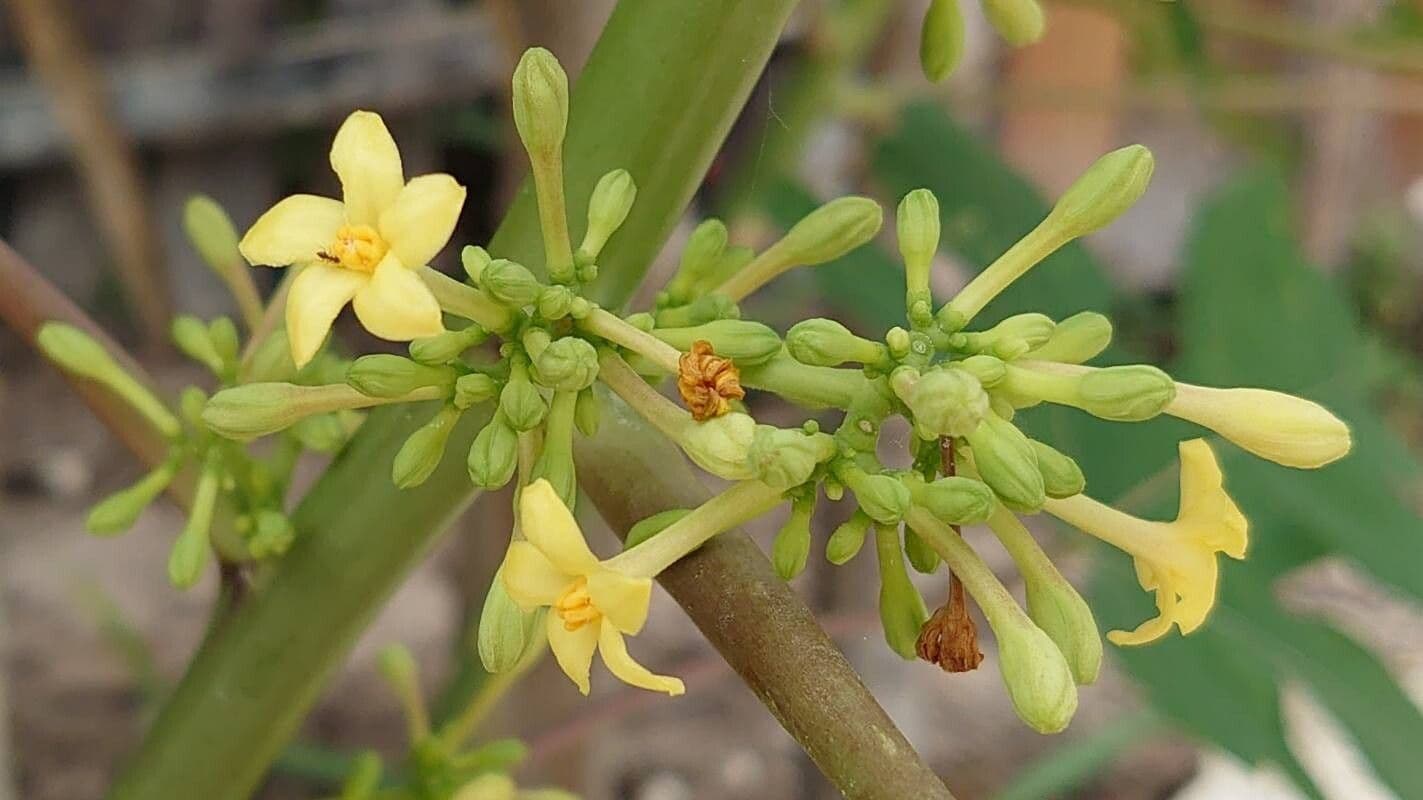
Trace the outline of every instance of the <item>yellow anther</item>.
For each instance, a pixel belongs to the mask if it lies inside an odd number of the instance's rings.
[[[333,244],[325,250],[318,253],[321,258],[344,268],[369,273],[373,272],[388,250],[388,245],[373,227],[366,225],[348,225],[343,226],[338,230]]]
[[[603,614],[592,603],[585,577],[578,577],[552,606],[563,621],[567,630],[574,631],[589,623],[599,620]]]

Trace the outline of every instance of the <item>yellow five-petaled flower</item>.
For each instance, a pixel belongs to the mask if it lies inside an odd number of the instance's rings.
[[[1244,557],[1248,542],[1248,521],[1224,489],[1222,473],[1211,449],[1204,440],[1196,439],[1180,443],[1180,505],[1177,520],[1167,523],[1139,519],[1080,494],[1067,499],[1048,499],[1043,510],[1132,555],[1142,589],[1154,592],[1159,616],[1130,631],[1109,632],[1109,639],[1119,645],[1141,645],[1166,635],[1174,623],[1186,635],[1201,626],[1214,604],[1218,577],[1217,552],[1239,560]]]
[[[293,358],[298,367],[306,364],[320,348],[336,316],[349,301],[362,325],[377,337],[401,342],[442,332],[440,305],[416,272],[449,242],[467,192],[447,174],[422,175],[405,182],[398,148],[378,113],[357,110],[346,119],[334,139],[329,160],[342,185],[343,201],[306,194],[288,196],[262,215],[242,239],[239,250],[253,265],[296,266],[302,268],[291,284],[286,305],[286,323]]]
[[[613,675],[632,685],[677,696],[684,692],[684,685],[678,678],[655,675],[630,657],[623,636],[637,634],[645,623],[650,602],[651,578],[628,575],[605,566],[590,550],[574,518],[548,481],[541,479],[522,489],[519,501],[520,525],[526,540],[511,542],[501,572],[508,595],[525,609],[548,607],[547,628],[549,644],[560,666],[584,695],[588,694],[591,660],[597,650]]]

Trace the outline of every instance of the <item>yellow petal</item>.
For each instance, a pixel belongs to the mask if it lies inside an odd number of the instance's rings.
[[[664,692],[671,696],[677,696],[685,693],[685,687],[682,681],[674,677],[655,675],[632,659],[627,651],[623,636],[606,617],[599,626],[598,647],[604,662],[612,673],[622,681],[631,685],[650,690]]]
[[[633,578],[611,569],[598,569],[587,576],[587,585],[591,602],[620,632],[631,635],[638,633],[646,622],[650,603],[651,583],[650,578]]]
[[[573,582],[574,578],[559,571],[536,547],[525,541],[516,541],[509,545],[501,572],[506,591],[513,600],[526,610],[541,606],[551,606]]]
[[[315,263],[303,268],[293,281],[286,302],[285,317],[292,358],[298,368],[305,366],[321,347],[336,317],[344,306],[370,281],[370,275],[320,263]]]
[[[1183,635],[1192,633],[1201,626],[1209,615],[1215,605],[1219,570],[1214,554],[1208,554],[1179,574],[1179,583],[1166,587],[1175,589],[1180,594],[1180,601],[1175,613],[1175,620]]]
[[[253,265],[283,266],[308,263],[316,260],[318,251],[330,245],[345,218],[345,211],[339,201],[314,195],[298,194],[283,199],[261,216],[246,233],[239,245],[240,253]]]
[[[560,667],[584,695],[589,694],[590,688],[589,678],[593,654],[598,647],[600,626],[593,624],[586,624],[573,631],[567,630],[561,617],[557,614],[549,613],[546,619],[546,629],[550,647]]]
[[[584,576],[592,574],[599,569],[598,559],[589,548],[572,514],[546,479],[540,479],[521,490],[519,500],[520,527],[528,541],[538,548],[555,566],[566,574]]]
[[[467,191],[447,174],[431,174],[413,178],[401,191],[392,205],[381,213],[379,228],[381,235],[405,265],[413,268],[427,264],[449,241],[459,217]]]
[[[331,166],[341,180],[347,220],[354,224],[377,225],[382,212],[392,205],[404,186],[403,172],[398,148],[380,116],[369,111],[355,111],[348,117],[336,134],[330,154]]]
[[[1108,632],[1107,639],[1118,646],[1137,646],[1147,644],[1160,638],[1170,631],[1172,621],[1162,615],[1143,623],[1132,631],[1125,631],[1117,630]]]
[[[377,337],[392,341],[406,341],[440,334],[444,331],[439,304],[429,289],[414,270],[406,268],[393,253],[388,253],[376,268],[369,282],[355,295],[353,305],[357,316],[366,330]]]
[[[1195,439],[1179,443],[1181,501],[1177,520],[1186,525],[1200,543],[1238,559],[1244,558],[1248,544],[1248,521],[1223,486],[1223,476],[1212,450],[1203,439]]]

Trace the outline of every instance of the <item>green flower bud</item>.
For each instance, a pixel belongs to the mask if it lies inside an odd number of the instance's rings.
[[[1074,681],[1077,685],[1088,685],[1094,682],[1099,674],[1103,655],[1103,646],[1092,611],[1084,598],[1053,568],[1050,574],[1025,575],[1027,607],[1028,616],[1055,644],[1066,660]]]
[[[532,159],[559,156],[566,131],[568,109],[568,84],[566,74],[557,60],[547,49],[531,48],[524,52],[513,74],[512,108],[516,129]]]
[[[594,437],[599,429],[601,414],[601,402],[592,387],[579,393],[575,407],[575,426],[585,437]]]
[[[759,468],[750,459],[757,432],[757,426],[753,418],[743,413],[733,412],[702,422],[691,422],[684,428],[679,444],[689,457],[704,470],[727,480],[747,480],[759,478]]]
[[[883,344],[865,339],[854,334],[843,325],[831,319],[815,318],[796,323],[787,333],[786,348],[792,357],[804,364],[828,367],[850,362],[872,365],[887,363],[890,359],[888,348]]]
[[[170,583],[178,589],[187,589],[197,582],[210,558],[209,536],[222,476],[220,456],[215,448],[208,452],[195,489],[191,509],[185,525],[171,550],[167,567]]]
[[[461,264],[469,279],[475,285],[480,285],[483,272],[492,262],[492,258],[483,247],[468,245],[461,249]]]
[[[207,326],[198,318],[188,315],[181,315],[174,318],[171,327],[171,337],[176,345],[185,355],[203,365],[216,374],[222,374],[224,364],[213,343]]]
[[[669,509],[646,518],[634,524],[629,530],[624,542],[624,550],[630,549],[650,539],[691,513],[691,509]]]
[[[778,575],[784,580],[791,580],[803,571],[807,563],[812,537],[810,526],[810,521],[814,505],[812,500],[799,500],[793,504],[788,520],[777,533],[772,545],[772,561]]]
[[[445,396],[452,392],[457,375],[456,371],[448,367],[422,364],[407,358],[391,354],[374,354],[360,357],[350,364],[346,373],[346,383],[368,397],[385,398],[397,398],[427,387],[436,387]]]
[[[754,366],[764,363],[781,351],[781,340],[774,330],[758,322],[733,319],[722,319],[687,328],[656,328],[651,333],[662,341],[683,352],[690,351],[694,342],[701,340],[710,341],[716,355],[730,358],[739,366]]]
[[[867,473],[857,468],[843,469],[839,477],[854,494],[858,507],[878,523],[891,524],[898,522],[908,510],[911,503],[910,490],[898,479],[890,475]]]
[[[917,642],[920,631],[929,616],[921,595],[911,582],[905,567],[898,528],[891,525],[876,525],[876,551],[878,556],[880,581],[879,610],[884,635],[891,649],[907,661],[917,658]]]
[[[908,331],[900,327],[893,327],[886,333],[886,344],[895,359],[904,359],[909,353],[913,341]]]
[[[91,509],[86,519],[86,528],[93,534],[99,536],[110,536],[125,532],[131,528],[141,514],[170,484],[177,472],[180,461],[170,458],[132,485],[106,497]]]
[[[994,414],[987,414],[977,429],[966,437],[971,448],[974,465],[982,479],[1008,507],[1018,511],[1031,512],[1040,509],[1046,498],[1043,476],[1039,470],[1036,452],[1027,437],[1013,425]]]
[[[181,432],[181,426],[177,418],[145,387],[118,364],[101,344],[79,328],[64,323],[48,322],[40,327],[35,338],[36,345],[49,360],[67,372],[99,383],[128,403],[164,435],[170,438],[177,437]]]
[[[856,509],[852,516],[833,531],[826,544],[826,557],[829,562],[837,566],[845,564],[859,552],[863,545],[870,526],[874,523],[865,512]]]
[[[958,350],[992,355],[1004,360],[1012,360],[1048,341],[1055,329],[1055,323],[1045,315],[1037,313],[1027,313],[1009,317],[987,331],[959,333],[950,337],[950,345]]]
[[[521,795],[514,780],[505,773],[485,773],[466,783],[455,792],[450,800],[517,800]]]
[[[255,512],[253,529],[247,540],[248,549],[254,558],[262,559],[280,556],[288,550],[295,537],[295,529],[290,519],[284,514],[274,509],[263,509]]]
[[[1096,416],[1113,421],[1144,421],[1159,415],[1175,396],[1175,384],[1169,376],[1159,369],[1146,365],[1125,365],[1094,370],[1083,375],[1077,387],[1078,407]]]
[[[482,665],[490,674],[502,674],[515,669],[531,647],[539,643],[535,630],[543,623],[545,610],[524,611],[508,596],[502,577],[502,567],[491,583],[481,610],[477,633],[477,648]]]
[[[465,351],[482,343],[488,339],[489,333],[478,325],[472,324],[462,329],[446,331],[435,336],[416,339],[410,342],[409,351],[411,359],[424,365],[440,365],[458,360]]]
[[[804,483],[809,480],[817,466],[835,455],[837,448],[833,437],[823,433],[809,433],[799,429],[786,429],[765,425],[757,425],[749,458],[760,480],[775,489],[786,490]]]
[[[936,83],[945,80],[957,66],[963,56],[965,44],[965,23],[957,0],[933,0],[923,20],[919,53],[921,67],[927,79]]]
[[[516,368],[504,386],[499,397],[499,408],[513,430],[521,432],[531,430],[542,422],[547,412],[547,406],[539,392],[527,377],[524,370]]]
[[[911,528],[905,527],[904,532],[904,549],[910,566],[917,572],[921,574],[933,574],[937,569],[941,560],[940,555],[921,537]]]
[[[911,484],[911,495],[915,504],[922,506],[943,522],[952,525],[970,525],[980,523],[988,519],[996,503],[994,493],[985,483],[962,476],[948,476],[929,482],[916,482]]]
[[[954,369],[934,369],[915,378],[913,369],[900,368],[891,376],[891,387],[909,410],[917,433],[922,439],[933,439],[942,436],[963,436],[977,427],[988,412],[989,400],[978,380],[966,371]]]
[[[392,481],[399,489],[406,489],[421,485],[429,478],[442,459],[450,434],[462,411],[453,404],[447,404],[439,410],[429,422],[409,436],[396,455],[392,467]]]
[[[959,361],[952,362],[949,368],[962,370],[970,374],[986,389],[992,388],[1002,381],[1006,375],[1006,366],[1002,360],[996,357],[987,355],[973,355]]]
[[[933,312],[929,282],[932,263],[939,244],[941,230],[939,203],[930,190],[921,188],[911,192],[902,199],[897,211],[897,230],[900,252],[905,265],[907,290],[906,303],[909,318],[916,328],[922,328],[932,322]],[[957,0],[935,0],[926,17],[924,32],[925,47],[921,47],[921,57],[929,42],[931,20],[938,14],[943,15],[939,8],[946,5],[957,18]],[[962,25],[960,19],[958,35],[962,39]],[[925,61],[927,73],[929,63]]]
[[[472,483],[479,488],[494,489],[501,487],[512,478],[517,465],[518,445],[517,433],[500,411],[495,413],[494,418],[477,434],[468,454],[467,466]]]
[[[1085,489],[1085,477],[1081,469],[1073,459],[1048,445],[1036,440],[1029,440],[1036,454],[1039,470],[1043,477],[1045,492],[1048,497],[1060,499],[1077,495]]]
[[[1076,684],[1066,659],[1051,638],[1020,612],[1016,612],[1006,621],[1001,618],[993,627],[999,649],[1000,671],[1015,710],[1023,721],[1040,733],[1056,733],[1066,728],[1078,707]]]
[[[708,276],[716,267],[727,246],[729,234],[725,224],[719,219],[712,218],[704,221],[695,228],[683,249],[678,269],[673,278],[668,283],[666,291],[673,300],[685,301],[696,295]]]
[[[219,203],[204,195],[194,195],[188,199],[183,212],[183,226],[185,233],[204,262],[218,275],[225,278],[231,270],[246,269],[246,262],[238,249],[239,237],[229,216]]]
[[[529,270],[521,265],[506,259],[497,259],[490,262],[483,270],[480,281],[482,288],[494,299],[510,307],[521,308],[535,303],[541,294],[543,287]]]
[[[201,420],[208,429],[226,438],[244,441],[284,430],[311,416],[371,404],[367,397],[350,387],[338,384],[327,386],[301,386],[288,383],[251,383],[220,390],[206,404],[201,413]]]
[[[229,318],[225,316],[218,316],[211,321],[208,327],[209,337],[227,372],[235,368],[239,359],[241,346],[239,334],[235,323]]]
[[[540,353],[533,363],[533,375],[539,383],[559,391],[577,392],[591,386],[597,376],[598,362],[596,350],[588,341],[574,336],[569,336],[555,340]]]
[[[624,169],[617,169],[604,174],[596,185],[590,198],[586,233],[578,251],[579,257],[588,261],[595,261],[608,240],[624,222],[632,207],[636,196],[636,186],[629,172]]]
[[[191,427],[199,429],[203,428],[202,414],[209,399],[206,393],[197,386],[189,386],[184,388],[180,394],[178,406],[181,418]]]
[[[881,228],[883,213],[878,203],[869,198],[849,196],[835,199],[813,211],[790,229],[785,236],[724,282],[717,291],[738,301],[783,272],[794,267],[822,264],[838,258],[871,240]]]
[[[1085,310],[1058,323],[1048,341],[1023,355],[1025,359],[1081,364],[1094,358],[1106,349],[1110,343],[1113,331],[1111,321],[1102,314]]]
[[[656,325],[663,328],[687,328],[722,319],[738,319],[741,312],[733,300],[721,294],[710,294],[699,297],[688,304],[659,310],[655,314]]]
[[[385,647],[378,653],[377,664],[378,671],[399,699],[414,739],[428,732],[429,723],[420,686],[418,665],[409,649],[397,643]]]
[[[1092,165],[1060,198],[1046,220],[1059,226],[1062,235],[1069,239],[1084,236],[1104,228],[1134,204],[1146,190],[1154,169],[1154,156],[1142,145],[1132,145],[1108,153]]]
[[[1029,45],[1039,41],[1045,33],[1046,24],[1044,11],[1037,0],[983,0],[983,9],[990,23],[1008,44],[1018,47]]]
[[[456,381],[453,399],[455,406],[460,409],[466,409],[494,398],[499,392],[500,387],[495,379],[488,375],[480,373],[472,373],[462,376]]]
[[[570,313],[575,295],[568,287],[560,285],[543,287],[535,303],[535,309],[538,315],[546,320],[554,320],[561,319]]]

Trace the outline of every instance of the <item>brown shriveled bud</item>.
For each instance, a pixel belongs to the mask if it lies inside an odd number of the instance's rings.
[[[921,659],[937,664],[947,672],[956,673],[973,671],[980,665],[984,656],[978,647],[976,626],[969,614],[963,585],[951,575],[949,600],[945,605],[936,610],[922,628],[917,643],[917,653]]]
[[[690,351],[682,355],[679,361],[678,388],[679,394],[695,420],[703,421],[722,416],[731,410],[731,400],[744,398],[745,392],[740,383],[739,372],[732,360],[715,354],[709,341],[699,340],[693,343]]]

